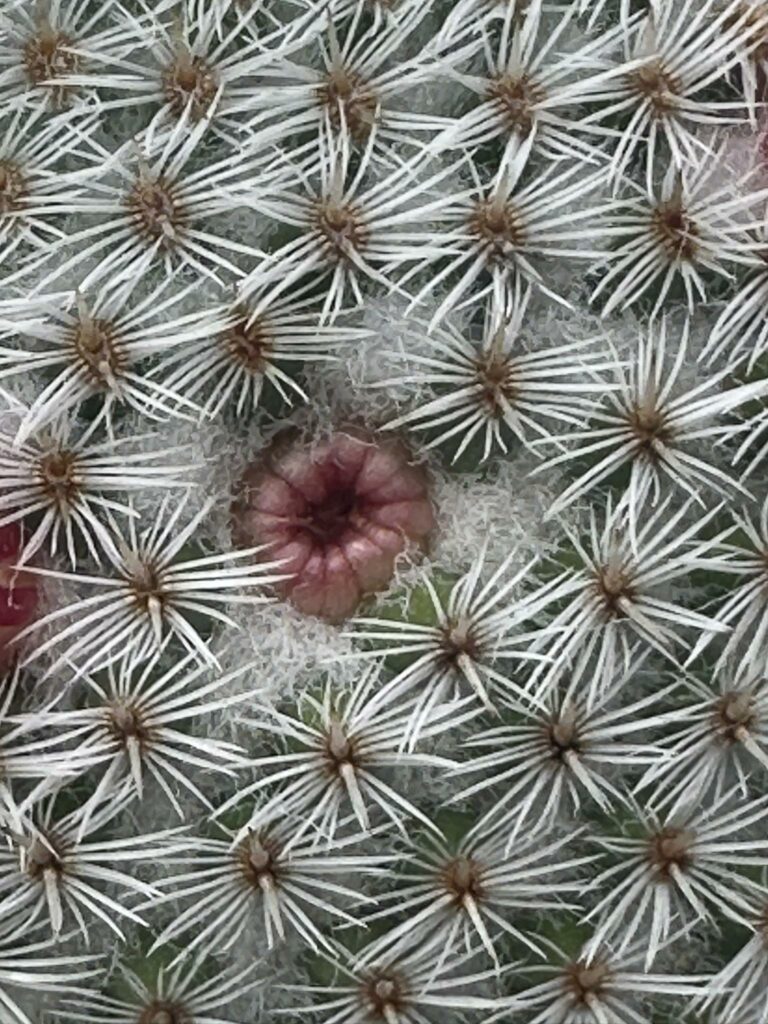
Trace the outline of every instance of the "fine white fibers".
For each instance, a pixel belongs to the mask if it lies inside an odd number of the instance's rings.
[[[755,0],[0,0],[0,1018],[20,1024],[272,1024],[281,1017],[325,1024],[764,1024],[768,973],[768,357],[768,2]]]

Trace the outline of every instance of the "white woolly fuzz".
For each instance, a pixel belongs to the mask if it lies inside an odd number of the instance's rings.
[[[756,0],[0,0],[0,1004],[9,1024],[269,1024],[286,1015],[297,1024],[673,1024],[765,1024],[768,950],[768,233],[768,2]]]
[[[455,571],[467,568],[477,552],[487,546],[488,558],[492,565],[500,564],[514,550],[521,566],[533,556],[545,553],[556,535],[542,521],[553,491],[537,477],[535,482],[528,476],[535,464],[522,454],[515,458],[504,462],[484,478],[479,478],[473,474],[453,475],[438,472],[434,473],[435,495],[439,523],[431,556],[435,563]]]

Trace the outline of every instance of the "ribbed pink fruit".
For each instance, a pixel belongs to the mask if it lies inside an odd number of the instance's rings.
[[[286,559],[283,571],[293,574],[279,589],[301,612],[338,623],[354,613],[364,595],[385,588],[393,576],[395,559],[409,543],[422,547],[435,523],[424,471],[410,462],[407,452],[397,440],[375,438],[356,431],[340,431],[318,445],[279,443],[244,473],[240,496],[233,507],[235,540],[245,546],[269,544],[269,558]]]

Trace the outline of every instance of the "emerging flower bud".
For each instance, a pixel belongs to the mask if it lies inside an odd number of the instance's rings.
[[[410,463],[405,449],[397,441],[375,439],[356,432],[339,431],[319,445],[279,445],[245,471],[239,496],[233,508],[235,539],[242,545],[270,544],[269,559],[286,559],[283,571],[293,574],[279,589],[301,612],[338,622],[353,614],[364,595],[386,587],[393,576],[395,561],[410,542],[422,546],[435,523],[424,471]]]

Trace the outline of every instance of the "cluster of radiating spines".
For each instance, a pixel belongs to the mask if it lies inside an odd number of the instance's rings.
[[[768,14],[761,0],[527,2],[173,0],[9,2],[0,22],[0,382],[8,388],[0,435],[0,650],[9,668],[0,703],[0,918],[0,999],[14,1024],[27,1024],[31,993],[55,992],[55,1020],[189,1024],[252,1018],[260,996],[339,1024],[505,1018],[531,1024],[626,1024],[650,1021],[650,1004],[742,1024],[764,1017],[768,954],[765,821],[768,498],[764,502],[766,149],[762,113]],[[173,420],[190,431],[313,404],[313,376],[372,338],[365,307],[391,295],[406,312],[401,336],[377,347],[387,369],[369,383],[392,403],[380,421],[326,423],[315,440],[287,429],[247,456],[236,493],[201,498],[194,452],[159,440],[156,426]],[[548,557],[496,559],[472,536],[464,565],[427,563],[410,584],[392,583],[397,565],[428,552],[441,518],[432,477],[440,464],[489,472],[524,450],[535,480],[555,481]],[[277,602],[340,627],[348,653],[289,699],[259,665],[219,666],[217,639],[236,627],[237,605]],[[605,329],[546,336],[542,309],[574,310],[583,301],[605,315]],[[232,549],[201,541],[217,505],[231,506]],[[118,968],[97,958],[105,932],[126,940]],[[297,966],[275,994],[273,949]],[[692,937],[707,953],[706,970],[685,960]],[[726,958],[713,937],[731,928],[737,938]],[[148,517],[144,495],[157,487],[161,497]],[[736,134],[747,161],[731,166]],[[56,604],[49,583],[76,595]]]
[[[443,288],[432,322],[488,292],[503,301],[522,280],[555,298],[562,289],[552,258],[581,267],[594,263],[600,276],[593,293],[607,311],[635,304],[652,292],[658,308],[672,286],[684,287],[690,307],[703,300],[714,276],[763,267],[759,183],[753,169],[738,184],[712,174],[720,159],[715,129],[744,117],[744,102],[734,89],[729,103],[708,101],[707,85],[755,56],[760,25],[757,11],[742,3],[655,4],[653,11],[628,14],[577,51],[557,49],[578,30],[578,5],[570,3],[555,24],[543,4],[502,4],[485,19],[475,12],[443,19],[428,5],[348,5],[350,11],[299,6],[283,24],[259,4],[175,4],[163,15],[142,4],[131,18],[108,10],[80,25],[86,5],[61,3],[31,18],[26,4],[11,5],[5,49],[19,64],[4,85],[9,98],[0,177],[4,232],[4,280],[41,295],[61,281],[85,294],[106,280],[185,268],[247,295],[267,285],[272,297],[299,289],[306,274],[322,278],[326,315],[376,288],[405,293],[414,304]],[[411,102],[448,81],[460,81],[467,113],[452,117],[412,111]],[[242,238],[243,213],[257,213],[292,232],[290,240],[264,249],[257,238]],[[134,109],[139,130],[112,149],[96,128],[115,110]],[[733,310],[720,324],[727,339],[743,341]],[[28,55],[45,52],[44,68]]]
[[[187,5],[182,19],[139,8],[120,35],[94,19],[78,50],[77,5],[61,5],[32,21],[21,7],[7,38],[51,52],[51,77],[14,79],[0,177],[6,247],[2,374],[10,380],[38,370],[53,374],[22,418],[17,441],[94,395],[103,397],[105,427],[125,404],[151,418],[213,416],[234,405],[242,414],[259,406],[266,386],[290,404],[309,397],[295,372],[312,360],[334,360],[360,333],[333,323],[344,306],[393,291],[414,311],[413,326],[433,349],[407,352],[400,380],[434,400],[394,412],[389,424],[437,446],[453,442],[457,458],[480,435],[486,460],[520,439],[554,466],[604,447],[604,461],[562,490],[557,509],[631,462],[640,493],[665,469],[687,487],[728,486],[723,466],[702,466],[686,447],[715,429],[709,417],[738,416],[762,385],[721,388],[753,370],[764,332],[761,168],[750,167],[739,183],[716,173],[729,148],[699,127],[736,121],[740,107],[698,98],[713,75],[757,60],[758,7],[703,5],[623,16],[582,51],[555,52],[583,12],[572,3],[549,36],[545,11],[535,2],[522,11],[508,3],[480,18],[468,7],[433,29],[437,12],[410,6],[297,12],[265,36],[253,5]],[[688,357],[683,328],[678,353],[665,365],[654,333],[629,366],[597,346],[553,347],[520,331],[529,298],[565,302],[562,274],[594,270],[594,298],[606,313],[633,306],[658,310],[681,288],[692,312],[722,278],[743,280],[706,343],[710,385],[673,386]],[[415,86],[436,88],[485,54],[488,79],[459,78],[480,104],[459,117],[417,117],[400,109]],[[100,116],[128,103],[152,119],[112,150],[98,130]],[[765,415],[751,408],[734,455],[737,475],[759,463]],[[483,341],[470,340],[446,317],[471,307],[486,316]],[[215,302],[189,312],[199,284],[183,284],[190,275],[210,282]],[[406,66],[379,72],[414,36],[422,41]],[[618,408],[592,408],[606,390],[616,390]],[[616,111],[629,121],[624,131],[607,125]],[[628,176],[645,163],[649,182]],[[490,162],[479,142],[497,147]],[[258,75],[269,87],[245,88]]]
[[[766,891],[750,869],[768,857],[764,835],[768,804],[758,794],[768,758],[763,680],[730,670],[712,687],[704,674],[663,665],[640,635],[630,639],[630,669],[619,663],[607,689],[594,693],[570,671],[543,685],[530,665],[520,671],[519,623],[542,618],[559,578],[520,598],[518,573],[486,574],[481,560],[457,583],[423,580],[432,610],[408,627],[399,620],[353,620],[378,654],[351,691],[328,681],[278,705],[265,694],[250,665],[226,676],[195,665],[195,657],[136,668],[117,661],[105,680],[84,673],[78,701],[18,711],[14,675],[4,705],[5,894],[1,906],[53,938],[80,930],[90,944],[98,922],[122,935],[129,925],[150,926],[162,973],[135,998],[184,1007],[188,998],[169,981],[185,977],[190,991],[205,978],[227,1006],[263,981],[269,969],[210,975],[210,961],[247,943],[262,956],[287,946],[330,961],[346,980],[328,990],[317,984],[292,992],[306,1011],[323,1002],[373,1005],[380,1020],[412,1020],[423,1008],[447,1006],[539,1016],[586,1003],[627,1014],[648,996],[714,999],[712,974],[670,972],[669,963],[694,929],[733,921],[758,936]],[[156,806],[159,800],[179,821],[168,829],[116,835],[109,828],[126,809]],[[82,1019],[115,1003],[114,977],[101,995],[77,993],[62,1019]],[[750,971],[752,1000],[767,951],[752,939],[725,972]],[[205,724],[237,704],[240,744],[213,738]],[[549,914],[570,937],[565,949],[553,946],[542,922]],[[344,935],[367,935],[364,948],[346,946]],[[511,967],[520,968],[526,987],[506,981]],[[527,633],[547,637],[555,616]],[[151,881],[134,867],[154,863]],[[67,795],[80,792],[75,810],[67,809]]]

